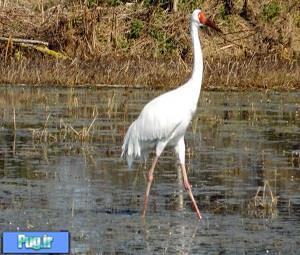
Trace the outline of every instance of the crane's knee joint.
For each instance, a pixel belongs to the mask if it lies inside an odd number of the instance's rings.
[[[186,191],[191,191],[191,187],[192,187],[188,181],[183,181],[183,185]]]
[[[149,173],[148,173],[147,177],[147,181],[150,182],[154,181],[153,180],[153,174]]]

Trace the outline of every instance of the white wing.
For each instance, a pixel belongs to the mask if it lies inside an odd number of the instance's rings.
[[[187,99],[189,99],[189,90],[186,90],[184,86],[166,93],[152,100],[144,107],[139,116],[130,126],[126,134],[122,148],[122,156],[125,154],[130,167],[133,157],[140,157],[145,144],[154,143],[165,140],[165,141],[169,139],[171,135],[174,135],[174,131],[176,130],[178,137],[184,135],[186,129],[192,117],[194,109],[188,106],[193,104]]]
[[[183,122],[189,121],[192,117],[191,112],[188,111],[186,107],[182,107],[183,102],[182,97],[179,92],[175,90],[162,95],[162,96],[156,98],[147,104],[142,111],[140,115],[136,121],[136,125],[140,141],[153,141],[157,140],[168,139],[175,129]]]

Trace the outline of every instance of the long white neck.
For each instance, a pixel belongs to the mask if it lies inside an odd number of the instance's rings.
[[[200,92],[202,83],[203,69],[203,58],[202,51],[199,38],[198,32],[198,28],[196,24],[192,22],[191,23],[191,34],[193,46],[193,59],[194,57],[193,69],[191,78],[192,86],[195,87],[193,86],[197,87],[197,91],[199,88],[199,94]]]

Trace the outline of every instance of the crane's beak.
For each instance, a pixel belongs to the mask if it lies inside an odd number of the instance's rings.
[[[210,19],[208,17],[205,21],[205,26],[206,24],[209,28],[210,27],[218,32],[223,34],[222,30]]]

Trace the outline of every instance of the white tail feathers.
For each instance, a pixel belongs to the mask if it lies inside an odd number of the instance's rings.
[[[125,136],[122,148],[122,152],[121,156],[122,158],[126,157],[127,162],[129,169],[131,168],[132,164],[134,158],[139,158],[141,155],[141,149],[139,141],[139,135],[136,129],[136,126],[134,121],[129,128]]]

